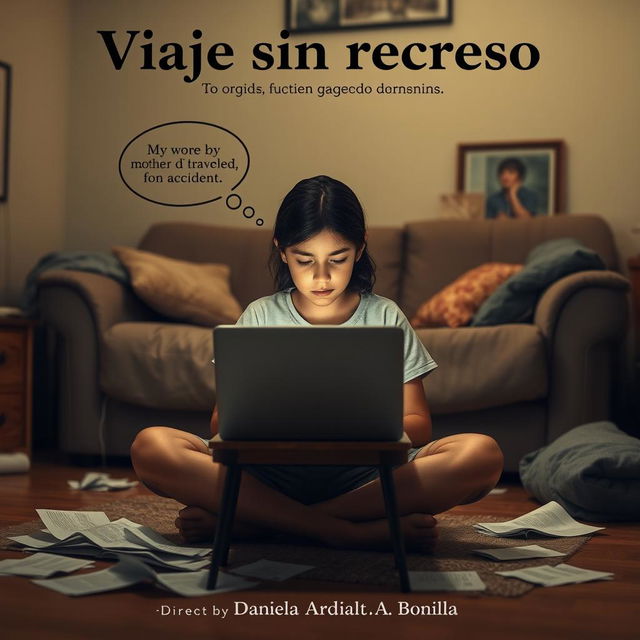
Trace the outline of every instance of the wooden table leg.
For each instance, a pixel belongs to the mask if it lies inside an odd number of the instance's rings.
[[[219,510],[218,518],[207,585],[207,589],[215,589],[217,582],[218,571],[220,566],[227,566],[232,528],[240,486],[241,474],[241,466],[237,464],[230,464],[227,469],[221,504]]]
[[[406,562],[404,540],[400,526],[392,469],[390,465],[379,465],[379,472],[386,510],[393,545],[396,567],[398,571],[400,580],[401,592],[406,593],[411,592],[411,590]]]

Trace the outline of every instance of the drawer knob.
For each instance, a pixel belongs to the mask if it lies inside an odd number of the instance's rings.
[[[6,415],[5,413],[1,413],[0,416],[0,427],[1,427],[5,424],[6,420]]]
[[[4,364],[6,361],[6,354],[4,351],[0,351],[0,365]]]

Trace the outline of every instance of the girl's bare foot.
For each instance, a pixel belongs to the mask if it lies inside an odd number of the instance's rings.
[[[175,524],[184,540],[188,543],[205,541],[212,542],[214,538],[218,520],[217,515],[197,506],[187,506],[179,511],[179,517],[175,519]],[[258,527],[242,523],[235,521],[232,527],[232,540],[248,540],[268,537],[271,532],[265,529]]]
[[[343,539],[335,539],[325,541],[332,546],[352,548],[379,549],[390,550],[392,546],[388,520],[386,518],[377,520],[351,523],[351,532]],[[436,526],[437,522],[431,514],[416,513],[399,517],[401,531],[403,534],[406,551],[429,552],[433,550],[438,534]]]

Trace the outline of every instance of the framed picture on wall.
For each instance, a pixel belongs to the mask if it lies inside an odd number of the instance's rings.
[[[459,192],[485,194],[485,218],[503,218],[528,217],[538,215],[552,215],[565,211],[564,159],[565,147],[563,140],[555,140],[477,143],[459,144],[457,156],[457,188]]]
[[[425,24],[437,24],[450,23],[452,19],[452,0],[286,0],[286,25],[289,32],[300,32],[319,31]]]
[[[8,197],[8,184],[9,142],[10,120],[11,86],[11,66],[3,62],[0,62],[0,202],[6,201]]]

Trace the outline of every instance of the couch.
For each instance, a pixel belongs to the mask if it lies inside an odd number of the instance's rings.
[[[476,220],[434,219],[409,223],[401,227],[372,227],[369,231],[369,250],[377,265],[376,293],[394,299],[410,319],[422,302],[471,268],[488,261],[523,263],[531,248],[550,238],[571,236],[599,253],[607,270],[578,272],[557,281],[540,296],[532,323],[482,327],[417,329],[418,334],[440,366],[423,381],[433,417],[434,438],[457,432],[481,432],[496,438],[505,453],[505,470],[517,471],[519,458],[580,424],[609,418],[628,312],[628,281],[620,275],[614,242],[608,224],[597,216],[576,214],[520,220]],[[215,403],[211,329],[161,317],[137,298],[132,289],[102,275],[70,270],[44,272],[38,279],[38,315],[57,339],[56,386],[59,449],[70,454],[128,455],[130,445],[138,430],[151,425],[168,425],[208,437],[210,413]],[[231,289],[243,308],[253,299],[272,293],[272,283],[265,263],[270,247],[269,229],[227,227],[185,222],[170,222],[151,225],[139,244],[139,248],[182,260],[225,263],[231,267]]]

